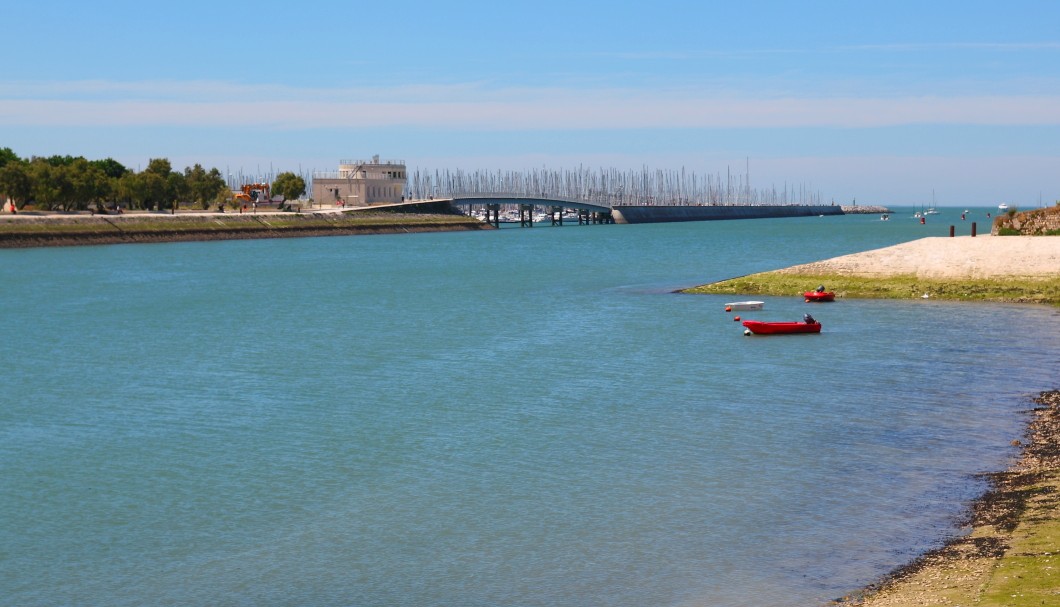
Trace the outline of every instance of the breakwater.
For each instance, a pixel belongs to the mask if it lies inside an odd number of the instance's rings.
[[[879,205],[841,205],[841,208],[844,214],[888,214],[894,212],[887,207]]]
[[[835,205],[712,205],[708,206],[690,205],[656,206],[646,205],[618,205],[612,208],[616,223],[623,224],[655,223],[720,220],[794,217],[826,215],[843,215],[842,207]]]
[[[0,248],[16,248],[102,244],[245,239],[450,231],[493,229],[490,225],[459,214],[427,214],[359,211],[355,213],[268,213],[247,214],[225,213],[193,213],[172,215],[161,213],[110,215],[33,216],[25,215],[4,217],[0,224]]]

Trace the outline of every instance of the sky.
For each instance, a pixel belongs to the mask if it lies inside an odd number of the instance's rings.
[[[22,157],[64,155],[115,159],[132,169],[144,169],[151,158],[168,158],[176,169],[197,164],[235,174],[335,171],[341,159],[402,159],[410,170],[683,169],[702,174],[749,173],[752,187],[805,186],[840,204],[991,206],[1003,202],[1028,208],[1060,199],[1060,1],[1025,1],[729,1],[587,2],[572,0],[357,3],[337,0],[132,2],[124,0],[81,2],[0,0],[5,26],[0,38],[0,144]]]

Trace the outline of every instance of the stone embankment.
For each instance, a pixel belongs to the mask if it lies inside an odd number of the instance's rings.
[[[890,209],[884,206],[876,205],[842,205],[841,208],[844,214],[888,214],[892,212]]]
[[[490,225],[460,214],[425,214],[359,211],[355,213],[288,213],[280,212],[258,213],[192,213],[171,215],[162,213],[130,213],[118,215],[35,215],[25,214],[0,216],[0,248],[16,248],[102,244],[245,239],[449,231],[493,229]]]
[[[1007,214],[997,217],[992,227],[992,234],[1007,233],[1017,233],[1021,235],[1060,235],[1060,205],[1057,206]]]

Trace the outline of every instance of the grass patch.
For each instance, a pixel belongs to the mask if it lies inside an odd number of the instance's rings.
[[[976,300],[1001,302],[1042,303],[1060,306],[1060,277],[1038,280],[1025,278],[944,280],[940,279],[922,279],[912,275],[873,278],[835,275],[801,275],[773,272],[765,272],[686,289],[684,293],[795,296],[823,284],[839,298],[907,299],[920,298],[925,293],[934,298],[952,300]]]
[[[1025,607],[1060,604],[1060,522],[1057,518],[1058,494],[1060,490],[1060,473],[1054,471],[1033,487],[1036,497],[1031,498],[1018,526],[1011,537],[1007,553],[997,564],[990,576],[977,605]]]

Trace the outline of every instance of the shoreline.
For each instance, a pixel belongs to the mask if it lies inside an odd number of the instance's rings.
[[[948,541],[941,547],[920,556],[854,593],[827,603],[833,607],[908,607],[926,605],[1011,605],[1015,607],[1060,604],[1060,388],[1043,392],[1032,399],[1034,404],[1022,439],[1012,442],[1022,446],[1020,455],[1005,471],[988,474],[990,489],[970,504],[967,522],[972,531]]]
[[[964,519],[955,522],[955,531],[969,526],[971,530],[898,567],[867,586],[827,603],[830,607],[998,606],[1025,607],[1060,604],[1060,388],[1051,388],[1034,397],[1024,433],[1013,445],[1021,447],[1020,454],[1005,471],[984,474],[990,489],[969,504]],[[959,237],[930,237],[898,245],[684,289],[680,293],[714,293],[794,296],[823,282],[840,297],[972,300],[1060,305],[1060,239],[1047,236],[997,236]]]
[[[928,237],[896,245],[682,289],[680,293],[793,296],[822,283],[839,298],[867,298],[977,300],[1016,303],[1040,303],[1060,306],[1060,238],[1048,236],[985,236]]]
[[[445,214],[414,214],[360,211],[355,213],[326,212],[194,213],[165,214],[161,213],[133,213],[118,215],[28,215],[4,217],[0,224],[0,249],[114,244],[176,242],[411,233],[482,230],[495,229],[490,225],[463,215]]]

